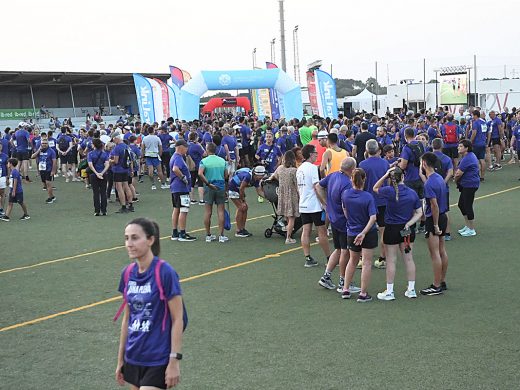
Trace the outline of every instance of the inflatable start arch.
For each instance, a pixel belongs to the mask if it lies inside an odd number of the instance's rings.
[[[204,71],[194,77],[181,88],[180,93],[180,103],[179,118],[183,120],[194,120],[199,118],[200,97],[209,90],[228,90],[273,88],[282,95],[284,103],[284,111],[281,116],[287,118],[301,118],[303,114],[303,109],[301,95],[301,89],[299,85],[280,69],[267,69],[262,70],[222,71]]]

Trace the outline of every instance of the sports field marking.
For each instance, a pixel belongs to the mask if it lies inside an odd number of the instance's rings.
[[[47,265],[64,262],[69,260],[73,260],[84,257],[98,254],[118,250],[126,247],[123,245],[112,247],[70,256],[65,257],[46,261],[30,265],[18,267],[13,268],[4,270],[0,270],[0,275],[23,270],[30,269]],[[271,214],[268,214],[259,216],[256,217],[248,218],[247,221],[251,221],[271,216]],[[200,228],[188,232],[193,233],[201,232],[205,231],[205,228]],[[171,238],[169,236],[165,236],[160,238],[162,240]],[[219,226],[213,226],[210,228],[216,228]],[[232,225],[236,224],[236,222],[232,222]]]
[[[28,321],[1,328],[0,329],[0,333],[38,323],[84,310],[104,304],[113,302],[121,299],[121,296],[117,296],[65,311],[38,318]],[[274,253],[265,255],[258,258],[242,262],[229,266],[220,268],[210,271],[189,277],[180,280],[181,283],[191,281],[223,272],[248,265],[263,261],[268,259],[280,257],[282,255],[301,250],[301,247],[297,247]],[[516,186],[511,188],[482,196],[474,199],[478,200],[487,198],[515,190],[520,188],[520,186]],[[257,219],[265,217],[264,215],[259,217],[253,217]],[[312,243],[311,246],[317,245],[319,243]],[[454,207],[456,204],[450,206]]]
[[[210,276],[233,269],[249,265],[266,260],[274,258],[278,258],[286,254],[301,250],[301,246],[298,246],[293,248],[278,252],[265,255],[261,257],[227,266],[203,273],[191,276],[180,280],[181,283],[183,283]],[[90,308],[120,300],[121,296],[113,297],[86,305],[74,308],[61,312],[38,318],[24,322],[1,328],[0,329],[0,333],[11,330],[35,324],[66,315],[85,310]],[[311,246],[319,245],[317,243],[312,243]]]

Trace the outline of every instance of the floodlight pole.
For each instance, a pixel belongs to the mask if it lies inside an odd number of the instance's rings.
[[[76,112],[74,98],[73,93],[72,84],[69,84],[71,96],[72,105],[73,109],[73,114],[74,118],[76,116]]]
[[[104,85],[106,86],[107,99],[109,108],[109,112],[110,116],[112,114],[111,109],[111,104],[110,95],[109,91],[108,84]]]
[[[256,67],[256,48],[254,48],[252,52],[252,55],[253,69],[257,68]]]
[[[33,108],[33,115],[36,120],[36,112],[34,96],[32,85],[33,84],[29,84],[30,91],[31,95],[32,104]],[[7,153],[7,151],[4,152]]]
[[[294,65],[294,80],[299,84],[301,84],[300,75],[299,54],[298,30],[298,25],[296,25],[293,30],[293,43]]]
[[[285,33],[284,22],[285,24],[284,15],[284,0],[279,0],[280,25],[280,31],[281,53],[281,66],[283,71],[286,72],[286,50]]]
[[[270,43],[271,43],[271,62],[274,64],[276,60],[275,59],[275,42],[276,38],[273,38]]]

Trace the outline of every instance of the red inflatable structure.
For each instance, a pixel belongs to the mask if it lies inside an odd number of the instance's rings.
[[[210,113],[217,108],[222,107],[241,107],[247,112],[251,112],[251,105],[250,101],[248,97],[226,97],[224,98],[211,98],[205,106],[203,107],[202,112],[205,113]]]

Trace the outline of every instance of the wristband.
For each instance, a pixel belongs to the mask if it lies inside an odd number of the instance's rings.
[[[181,353],[170,353],[169,357],[172,358],[176,359],[177,360],[182,360],[183,356]]]

